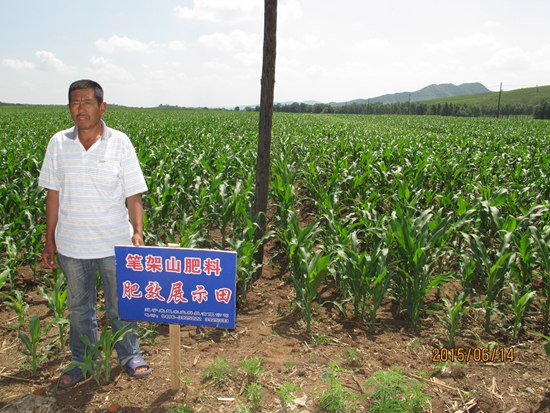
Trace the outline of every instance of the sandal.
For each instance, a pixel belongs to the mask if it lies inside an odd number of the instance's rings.
[[[131,358],[127,362],[123,367],[124,371],[131,377],[144,377],[149,375],[152,371],[152,369],[146,361],[141,356],[137,355]],[[146,370],[140,371],[138,372],[139,369],[145,367],[146,367]]]
[[[61,376],[58,381],[58,387],[63,388],[69,388],[74,386],[81,381],[85,379],[82,371],[80,367],[75,367],[64,372]],[[63,377],[69,377],[70,380],[66,383],[62,382]]]

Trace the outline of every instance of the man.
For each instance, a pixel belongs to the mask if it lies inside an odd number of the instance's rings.
[[[94,345],[98,340],[96,272],[99,271],[103,283],[107,316],[112,322],[113,333],[124,327],[131,329],[115,346],[120,365],[131,377],[140,377],[150,374],[152,370],[141,356],[138,342],[136,322],[124,322],[119,319],[114,250],[114,245],[143,245],[143,210],[141,195],[147,188],[135,151],[128,137],[122,132],[109,128],[102,119],[107,106],[103,99],[103,90],[99,84],[90,80],[80,80],[71,84],[69,90],[69,108],[75,127],[55,133],[49,143],[39,178],[39,185],[47,189],[46,204],[46,239],[42,259],[43,266],[51,269],[59,266],[67,279],[68,297],[68,306],[70,313],[70,347],[74,363],[83,362],[86,348],[80,336],[86,335]],[[75,367],[63,373],[59,380],[59,386],[63,388],[71,387],[84,379],[81,367]]]

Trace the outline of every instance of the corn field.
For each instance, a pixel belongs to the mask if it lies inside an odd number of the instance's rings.
[[[527,330],[548,335],[550,304],[550,155],[550,123],[528,119],[472,119],[425,117],[283,114],[274,114],[268,230],[263,239],[269,241],[270,255],[285,271],[284,280],[294,287],[294,304],[303,317],[306,333],[314,332],[316,306],[332,305],[345,316],[376,332],[379,321],[378,313],[384,303],[391,303],[395,317],[406,320],[411,330],[421,329],[423,321],[431,314],[444,328],[449,347],[463,333],[465,314],[480,314],[479,334],[503,336],[516,343]],[[240,302],[246,304],[246,294],[258,267],[252,256],[263,240],[254,241],[256,226],[252,209],[255,179],[258,115],[254,112],[112,108],[105,114],[107,124],[128,134],[134,144],[150,190],[144,195],[146,244],[151,245],[177,243],[182,246],[237,250],[238,291]],[[51,107],[0,107],[0,258],[0,289],[4,301],[18,315],[21,339],[33,365],[40,364],[33,338],[46,328],[26,315],[25,292],[16,275],[26,267],[49,304],[59,333],[59,348],[65,348],[64,281],[61,274],[43,271],[39,265],[44,228],[44,192],[36,184],[48,140],[57,131],[72,125],[67,109]],[[332,290],[330,302],[322,300],[320,290]]]

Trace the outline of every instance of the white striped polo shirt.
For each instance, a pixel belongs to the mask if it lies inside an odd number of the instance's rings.
[[[66,256],[83,259],[101,258],[114,255],[114,245],[130,245],[133,232],[125,202],[127,197],[147,191],[147,186],[140,167],[135,150],[128,136],[119,131],[108,128],[102,120],[103,132],[101,137],[87,152],[79,141],[77,126],[56,133],[49,142],[39,178],[39,186],[58,191],[60,203],[55,238],[58,252]]]

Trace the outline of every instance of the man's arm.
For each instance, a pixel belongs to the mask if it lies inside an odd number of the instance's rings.
[[[144,246],[143,233],[143,215],[144,211],[142,201],[141,193],[139,193],[134,195],[127,197],[127,206],[129,214],[130,221],[132,225],[134,233],[132,237],[132,241],[133,245],[138,246]]]
[[[42,255],[42,263],[45,268],[53,269],[58,267],[57,261],[55,259],[55,255],[57,251],[55,240],[55,230],[58,222],[59,202],[59,191],[49,189],[46,196],[46,235],[45,246]]]

